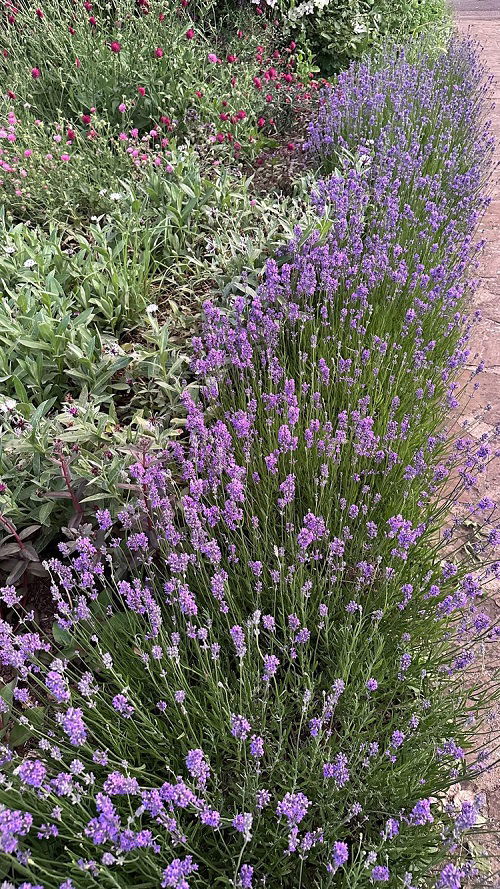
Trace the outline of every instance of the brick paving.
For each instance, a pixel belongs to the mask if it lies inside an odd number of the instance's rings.
[[[480,285],[476,294],[474,307],[479,309],[482,317],[473,334],[472,347],[486,363],[485,373],[479,377],[481,388],[466,407],[466,416],[477,421],[476,432],[478,436],[485,432],[493,433],[496,425],[500,423],[500,165],[500,76],[500,0],[453,0],[455,17],[459,30],[476,38],[483,47],[484,60],[495,79],[491,96],[495,104],[491,116],[493,133],[497,142],[495,159],[497,167],[493,172],[491,187],[492,202],[482,222],[480,236],[485,238],[487,245],[483,255],[479,272]],[[487,814],[491,827],[482,844],[482,849],[487,853],[489,878],[485,873],[483,885],[500,889],[500,765],[496,765],[478,781],[473,790],[485,793]],[[478,496],[486,494],[500,503],[500,460],[496,460],[482,479],[477,491]],[[492,645],[485,652],[483,664],[484,678],[488,679],[500,666],[500,654],[493,651]],[[489,609],[494,618],[500,619],[500,582],[489,590]],[[500,731],[500,716],[491,725],[491,745],[497,744]],[[496,436],[495,444],[500,447],[500,436]],[[464,788],[461,793],[471,793],[470,788]],[[500,754],[496,750],[494,760]]]

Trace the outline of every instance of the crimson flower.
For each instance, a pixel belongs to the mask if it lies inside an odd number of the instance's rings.
[[[159,59],[161,59],[162,58],[164,54],[164,50],[160,47],[157,47],[154,52],[155,57]]]
[[[41,20],[44,18],[44,14],[42,10],[39,8],[37,8],[35,12],[36,12],[37,17]]]
[[[112,41],[110,44],[110,48],[112,52],[118,54],[121,50],[121,46],[120,42],[116,41]]]
[[[190,40],[194,38],[195,34],[194,30],[191,28],[189,28],[186,32],[185,37]]]
[[[41,72],[39,68],[35,67],[31,69],[31,74],[34,79],[38,79],[41,75]]]
[[[146,88],[142,86],[139,86],[137,89],[138,93],[142,96],[145,96],[146,94]]]

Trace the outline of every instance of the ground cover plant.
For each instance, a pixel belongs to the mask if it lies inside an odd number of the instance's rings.
[[[476,874],[464,840],[480,821],[477,804],[454,805],[447,793],[453,784],[487,766],[489,751],[481,747],[481,733],[498,688],[463,680],[481,647],[497,637],[482,602],[490,579],[498,574],[496,506],[489,498],[474,502],[474,481],[493,456],[486,437],[478,443],[465,431],[456,439],[442,427],[443,414],[457,407],[458,371],[473,360],[468,351],[467,281],[477,253],[472,238],[482,208],[491,140],[483,119],[484,73],[470,43],[452,42],[437,61],[419,46],[407,58],[400,48],[388,49],[383,64],[354,66],[325,97],[310,130],[309,149],[323,172],[310,197],[320,216],[313,232],[297,227],[293,239],[267,262],[261,283],[236,296],[230,307],[207,300],[203,331],[194,341],[193,371],[202,401],[185,394],[186,436],[158,454],[141,453],[129,472],[136,499],[116,517],[106,509],[96,511],[97,530],[63,543],[59,558],[48,561],[59,618],[55,642],[42,638],[27,615],[16,630],[2,622],[1,662],[17,674],[2,693],[6,746],[0,796],[0,838],[9,877],[25,888],[150,887],[362,887],[377,886],[457,889]],[[463,520],[482,524],[474,571],[460,546]],[[11,586],[2,590],[4,602],[14,608],[19,596]],[[30,736],[34,744],[26,756],[15,747]]]

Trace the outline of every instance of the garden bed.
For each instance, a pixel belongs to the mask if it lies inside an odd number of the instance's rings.
[[[480,877],[469,841],[483,826],[478,800],[457,798],[450,790],[489,767],[481,735],[498,692],[496,680],[474,682],[474,664],[499,633],[483,606],[489,583],[498,577],[496,503],[473,492],[494,454],[487,435],[478,440],[454,422],[464,367],[471,368],[469,306],[479,249],[474,236],[485,206],[492,143],[487,121],[487,77],[471,41],[389,43],[327,84],[306,74],[307,54],[291,35],[278,47],[279,31],[263,11],[234,32],[202,29],[195,9],[168,10],[141,2],[122,21],[87,8],[85,22],[62,10],[16,11],[7,55],[14,103],[30,97],[31,109],[9,113],[4,186],[16,219],[4,218],[7,247],[0,276],[6,295],[0,332],[5,354],[2,452],[5,586],[0,659],[8,681],[0,692],[3,728],[0,837],[5,877],[24,889],[255,887],[391,887],[453,889]],[[50,575],[55,621],[49,630],[29,615],[31,574]],[[62,76],[57,54],[78,51],[76,70]],[[35,65],[40,28],[48,27],[46,64]],[[92,183],[90,208],[79,189],[85,174]],[[185,67],[163,61],[182,46]],[[43,190],[52,225],[41,228]],[[288,117],[290,97],[299,110],[294,130]],[[83,85],[95,90],[81,116]],[[262,101],[273,107],[274,124],[261,111]],[[168,100],[177,113],[155,117]],[[60,230],[71,213],[71,242]]]

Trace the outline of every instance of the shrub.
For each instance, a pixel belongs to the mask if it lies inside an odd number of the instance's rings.
[[[60,547],[64,561],[50,560],[60,629],[54,646],[34,632],[28,616],[16,634],[4,624],[1,662],[18,670],[21,679],[5,689],[3,710],[40,743],[27,759],[5,748],[6,782],[0,787],[2,847],[16,877],[47,889],[103,887],[281,886],[285,888],[371,885],[456,887],[475,870],[462,854],[463,838],[478,821],[476,805],[454,806],[446,794],[451,784],[480,770],[487,756],[475,734],[497,689],[463,682],[478,642],[492,641],[497,634],[480,607],[483,588],[499,569],[492,556],[500,534],[490,529],[474,548],[484,567],[473,573],[460,551],[462,523],[458,515],[443,529],[449,509],[472,496],[475,479],[491,457],[489,445],[463,435],[453,444],[441,427],[443,409],[456,405],[456,372],[468,359],[464,301],[473,227],[484,202],[480,188],[489,150],[486,136],[456,159],[463,167],[456,176],[425,173],[425,143],[410,165],[406,152],[379,138],[368,161],[318,184],[314,200],[326,215],[315,233],[296,237],[267,267],[261,287],[237,298],[229,315],[207,302],[203,335],[195,341],[194,370],[203,392],[205,410],[185,394],[187,440],[170,445],[162,460],[144,454],[129,470],[138,501],[122,511],[123,549],[107,510],[96,513],[99,531]],[[472,57],[455,43],[433,76],[459,81],[454,59]],[[486,497],[465,511],[486,526],[496,506]],[[470,81],[478,85],[462,111],[481,122],[477,65]],[[402,59],[398,86],[403,104],[412,100],[413,88]],[[446,142],[455,123],[444,109],[438,120]],[[129,573],[114,564],[119,552],[128,553]],[[3,601],[15,606],[16,593],[7,587]]]
[[[227,27],[205,31],[203,19],[194,23],[188,14],[154,0],[138,14],[134,0],[119,0],[111,17],[89,15],[83,6],[66,8],[54,0],[47,0],[41,18],[29,3],[12,14],[14,20],[5,30],[5,51],[0,63],[7,88],[5,104],[18,120],[17,147],[9,142],[9,119],[1,133],[7,155],[6,178],[25,193],[39,177],[42,186],[44,170],[64,170],[61,176],[83,174],[91,190],[109,176],[106,166],[122,168],[125,160],[141,164],[145,146],[152,145],[155,162],[165,165],[164,155],[168,145],[189,142],[217,160],[230,155],[254,155],[274,138],[283,116],[310,100],[315,83],[305,85],[296,67],[296,55],[281,51],[279,33],[273,24],[249,27],[252,19],[226,21]],[[20,148],[32,153],[13,163],[11,157]]]

